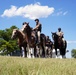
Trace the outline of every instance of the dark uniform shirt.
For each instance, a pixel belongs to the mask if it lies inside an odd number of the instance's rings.
[[[37,25],[36,23],[36,27],[38,25],[40,26],[37,28],[38,29],[36,30],[41,32],[42,26],[39,22]]]

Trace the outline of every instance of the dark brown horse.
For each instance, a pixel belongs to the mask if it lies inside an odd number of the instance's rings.
[[[27,51],[26,50],[27,44],[25,40],[25,36],[23,32],[17,29],[13,29],[12,35],[11,38],[14,39],[18,38],[18,46],[19,44],[20,52],[21,54],[20,54],[22,58],[23,53],[22,55],[22,49],[23,47],[24,49],[25,57],[27,57]]]
[[[62,39],[62,38],[59,37],[56,33],[57,32],[53,33],[52,32],[52,37],[54,41],[54,46],[56,53],[56,57],[57,55],[57,49],[61,50],[60,51],[61,58],[65,58],[64,57],[66,53],[67,43],[65,39],[65,44]]]
[[[27,39],[27,44],[28,42],[29,47],[31,47],[35,48],[36,46],[36,38],[35,31],[31,30],[33,29],[29,26],[29,24],[30,23],[24,22],[24,24],[22,28],[22,30],[25,34]],[[41,57],[45,57],[45,40],[46,38],[44,34],[41,34],[40,38],[40,42],[41,41],[39,45],[38,44],[40,51],[42,49]],[[36,56],[37,50],[34,51],[34,52]]]

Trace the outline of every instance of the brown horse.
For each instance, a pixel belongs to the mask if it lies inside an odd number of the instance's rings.
[[[57,32],[53,33],[52,31],[52,37],[54,41],[54,46],[56,53],[56,57],[57,55],[57,49],[61,50],[60,51],[60,52],[61,57],[59,58],[64,58],[66,53],[67,43],[65,39],[65,44],[62,39],[62,38],[59,37],[56,33]]]
[[[25,22],[24,23],[24,24],[22,28],[22,30],[25,34],[27,39],[27,44],[28,42],[29,47],[31,47],[35,48],[36,46],[36,36],[35,31],[33,31],[31,27],[30,28],[29,23]],[[42,48],[42,51],[40,55],[41,57],[45,57],[45,40],[46,38],[44,34],[41,34],[40,39],[41,41],[39,45],[38,46],[40,51]],[[34,51],[35,55],[37,55],[37,50]]]
[[[17,29],[13,29],[13,30],[11,38],[14,39],[18,38],[18,43],[20,50],[21,55],[20,53],[21,56],[21,58],[23,54],[22,53],[22,48],[24,48],[24,54],[25,52],[24,56],[25,55],[24,57],[27,57],[27,51],[26,50],[27,44],[25,40],[25,36],[23,32]]]
[[[47,57],[51,57],[52,59],[52,53],[53,47],[53,43],[49,37],[50,36],[46,36],[46,53]]]

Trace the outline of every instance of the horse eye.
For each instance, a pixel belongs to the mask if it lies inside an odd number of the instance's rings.
[[[15,33],[16,35],[16,32]]]

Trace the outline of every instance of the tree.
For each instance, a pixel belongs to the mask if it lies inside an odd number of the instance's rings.
[[[19,49],[17,45],[17,40],[12,40],[11,37],[13,29],[17,28],[18,29],[16,26],[13,26],[9,28],[4,30],[0,30],[0,51],[3,51],[4,52],[3,55],[5,54],[9,54],[9,53],[14,51],[15,50]]]
[[[72,49],[71,54],[73,58],[76,58],[76,49]]]

